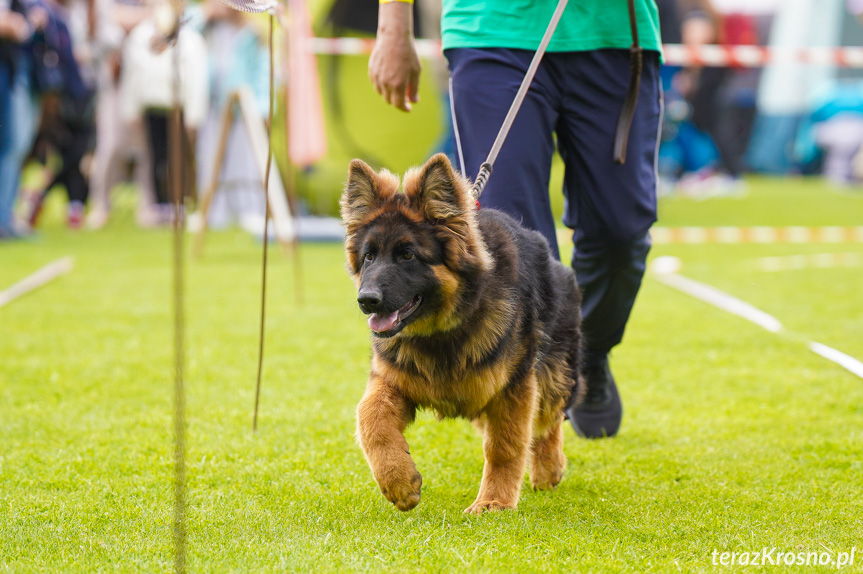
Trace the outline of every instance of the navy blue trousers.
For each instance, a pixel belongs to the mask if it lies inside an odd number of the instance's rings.
[[[554,257],[560,257],[549,197],[549,180],[553,153],[556,147],[565,163],[564,188],[565,206],[564,223],[574,231],[572,261],[583,296],[582,314],[588,359],[601,357],[620,342],[640,285],[650,245],[648,231],[656,219],[656,157],[662,108],[658,53],[646,51],[637,110],[630,134],[626,164],[620,166],[613,161],[613,137],[629,80],[629,51],[611,49],[582,52],[546,53],[532,85],[498,157],[480,202],[482,207],[501,209],[546,237]],[[464,163],[459,167],[465,175],[473,179],[485,160],[534,54],[526,50],[457,48],[444,51],[450,67],[457,148]]]

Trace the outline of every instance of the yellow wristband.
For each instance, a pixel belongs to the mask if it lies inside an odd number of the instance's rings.
[[[386,4],[396,2],[409,4],[413,4],[415,0],[379,0],[379,4]]]

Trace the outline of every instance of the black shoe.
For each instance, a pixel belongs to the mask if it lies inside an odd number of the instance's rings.
[[[586,384],[586,390],[583,400],[578,404],[567,409],[567,414],[570,422],[578,436],[589,439],[615,436],[619,429],[622,417],[622,406],[615,382],[610,370],[606,356],[600,362],[585,368],[584,377]]]

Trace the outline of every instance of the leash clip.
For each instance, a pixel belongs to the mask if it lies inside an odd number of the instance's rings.
[[[477,204],[477,208],[479,208],[479,199],[484,189],[493,170],[492,164],[488,161],[485,161],[481,166],[472,188],[471,193]]]

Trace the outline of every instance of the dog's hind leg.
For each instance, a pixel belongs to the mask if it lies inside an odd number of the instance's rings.
[[[531,439],[531,430],[537,394],[535,373],[531,372],[525,380],[513,385],[492,400],[483,413],[484,445],[485,462],[480,490],[474,503],[464,511],[467,513],[480,514],[485,511],[516,508],[524,475]]]
[[[563,449],[563,417],[561,416],[555,425],[542,436],[535,438],[532,445],[532,453],[530,471],[531,484],[534,490],[551,490],[561,481],[566,464],[566,459]]]

